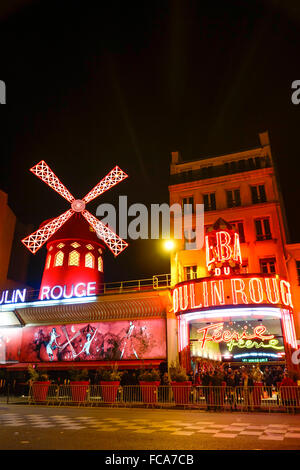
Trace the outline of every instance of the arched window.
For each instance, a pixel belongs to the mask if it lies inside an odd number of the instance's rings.
[[[61,251],[60,251],[56,253],[54,260],[54,265],[55,267],[60,266],[64,265],[63,264],[64,257],[64,253]]]
[[[69,253],[69,258],[68,265],[71,266],[79,266],[79,262],[80,258],[79,252],[78,252],[75,250],[74,250]]]
[[[49,269],[51,260],[51,255],[49,254],[46,261],[46,269]]]
[[[91,253],[87,253],[85,256],[85,267],[94,268],[94,257]]]
[[[98,259],[98,271],[103,272],[103,260],[101,256],[99,256]]]

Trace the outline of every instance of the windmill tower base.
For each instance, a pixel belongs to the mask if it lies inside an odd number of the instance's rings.
[[[51,238],[47,244],[47,254],[39,295],[39,300],[51,300],[66,299],[74,297],[82,297],[101,294],[103,291],[104,275],[103,266],[103,259],[104,245],[97,236],[95,231],[79,214],[75,214],[72,218],[63,225]],[[49,222],[45,221],[40,227]]]

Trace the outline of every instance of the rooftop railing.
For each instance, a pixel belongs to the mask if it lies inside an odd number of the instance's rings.
[[[96,289],[93,295],[99,296],[101,295],[116,294],[120,294],[128,292],[135,292],[157,290],[171,287],[171,274],[160,274],[154,275],[150,278],[141,279],[133,280],[127,280],[111,282],[101,284],[97,285]],[[33,302],[38,301],[39,293],[39,289],[27,289],[26,302]],[[1,305],[0,308],[1,311]]]

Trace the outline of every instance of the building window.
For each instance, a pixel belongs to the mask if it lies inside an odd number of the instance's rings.
[[[298,285],[300,285],[300,260],[296,260],[297,277],[298,281]]]
[[[87,253],[85,256],[85,267],[92,268],[94,268],[94,257],[91,253]]]
[[[51,255],[48,255],[46,262],[46,269],[49,269],[51,260]]]
[[[69,260],[68,262],[69,266],[79,266],[79,262],[80,258],[79,252],[75,250],[73,250],[73,251],[69,253]]]
[[[87,244],[89,245],[86,245],[86,248],[89,250],[93,250],[94,248],[91,244]]]
[[[243,260],[242,265],[240,270],[241,274],[248,274],[248,261],[244,261]]]
[[[66,245],[63,243],[59,243],[57,246],[57,248],[61,249],[62,248]]]
[[[207,193],[209,194],[204,194],[203,196],[204,210],[207,211],[216,210],[216,202],[215,193]]]
[[[64,253],[61,251],[60,251],[56,253],[54,260],[54,265],[55,267],[60,266],[64,265],[63,264],[64,257]]]
[[[197,277],[197,266],[195,265],[193,266],[188,266],[184,267],[185,277],[186,280],[190,280],[198,278]]]
[[[276,272],[276,258],[267,258],[263,259],[260,259],[260,269],[261,273],[268,274],[275,274]]]
[[[74,248],[76,248],[80,247],[80,244],[76,242],[74,242],[70,245]]]
[[[99,272],[103,272],[103,260],[101,256],[99,256],[98,259],[98,270]]]
[[[182,212],[186,214],[189,214],[194,213],[194,199],[192,195],[191,197],[187,197],[182,199]]]
[[[258,241],[263,240],[268,240],[272,239],[269,218],[260,218],[262,219],[257,219],[255,220],[256,238]]]
[[[232,221],[234,222],[230,222],[230,224],[235,231],[239,234],[239,237],[240,243],[245,243],[244,225],[245,224],[241,221]]]
[[[263,185],[259,185],[255,186],[251,186],[251,190],[252,202],[254,204],[266,202],[267,198],[266,200],[265,186]]]
[[[239,188],[234,190],[228,190],[226,191],[227,199],[227,204],[228,208],[236,207],[241,205],[240,192]]]

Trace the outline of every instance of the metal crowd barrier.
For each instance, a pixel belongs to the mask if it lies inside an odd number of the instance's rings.
[[[34,404],[63,405],[105,406],[110,405],[114,406],[169,407],[177,406],[208,410],[222,411],[280,411],[295,412],[300,409],[300,387],[296,386],[279,388],[259,386],[248,387],[206,386],[192,386],[180,385],[174,386],[138,385],[119,386],[113,385],[45,385],[40,383],[31,385],[29,390],[28,403]]]

